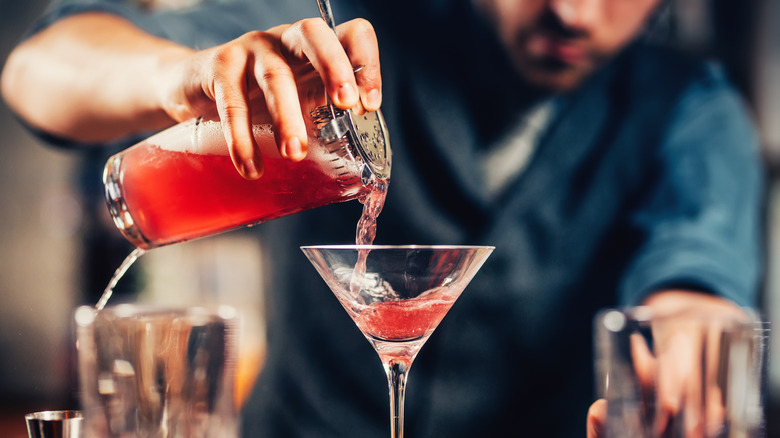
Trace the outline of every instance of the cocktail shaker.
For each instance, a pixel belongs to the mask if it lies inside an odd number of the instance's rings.
[[[242,178],[232,164],[219,119],[196,118],[171,127],[111,157],[105,166],[103,179],[108,207],[115,224],[130,242],[144,250],[198,238],[241,227],[248,226],[324,205],[355,199],[365,195],[375,186],[386,187],[390,176],[391,152],[386,125],[380,112],[365,112],[343,111],[333,106],[323,91],[301,96],[301,106],[304,111],[309,141],[307,157],[299,163],[283,159],[277,150],[272,127],[268,122],[253,125],[254,137],[261,150],[265,171],[260,179],[252,181]]]

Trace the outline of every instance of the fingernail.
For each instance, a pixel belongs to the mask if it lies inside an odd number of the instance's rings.
[[[255,161],[250,159],[243,164],[243,173],[246,179],[256,179],[260,177],[260,175],[254,162]]]
[[[338,99],[340,104],[344,106],[353,106],[358,99],[358,95],[357,91],[354,86],[348,83],[343,83],[340,87],[337,94]]]
[[[366,97],[365,106],[368,110],[375,111],[380,107],[381,103],[381,96],[379,90],[373,89],[367,93]]]
[[[293,137],[288,140],[284,150],[286,156],[285,158],[295,161],[301,161],[305,156],[305,152],[302,145],[300,139],[296,137]]]

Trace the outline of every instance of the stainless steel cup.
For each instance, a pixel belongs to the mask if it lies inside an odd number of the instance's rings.
[[[54,411],[43,411],[30,413],[25,416],[29,438],[79,438],[83,437],[81,424],[83,419],[82,415],[79,411],[71,410],[58,410]]]

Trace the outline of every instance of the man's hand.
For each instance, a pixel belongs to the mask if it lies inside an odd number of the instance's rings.
[[[605,399],[599,399],[590,406],[587,416],[587,438],[605,438],[605,431],[607,415],[607,404]]]
[[[717,374],[721,349],[720,330],[710,324],[706,327],[693,316],[715,317],[750,322],[748,315],[739,307],[727,300],[707,294],[685,291],[664,291],[653,295],[643,304],[651,310],[654,319],[672,317],[686,323],[674,324],[660,324],[653,326],[653,353],[648,347],[647,340],[636,334],[631,341],[631,354],[641,391],[656,402],[655,422],[652,426],[659,436],[671,428],[683,428],[689,436],[709,436],[722,426],[722,421],[725,417],[725,408]],[[596,400],[589,410],[587,418],[587,438],[604,438],[607,416],[607,400]],[[680,419],[680,411],[685,409],[684,424],[672,424]]]
[[[337,26],[337,35],[322,19],[312,18],[262,31],[253,31],[223,45],[189,55],[174,66],[178,71],[170,86],[164,106],[168,114],[178,122],[212,111],[216,105],[231,156],[238,170],[245,178],[256,179],[263,173],[262,158],[252,135],[251,122],[259,117],[273,124],[277,143],[282,157],[295,161],[303,159],[307,152],[308,136],[299,100],[324,82],[325,88],[335,105],[343,110],[358,106],[373,111],[381,105],[381,81],[377,42],[372,26],[366,20],[358,19]],[[315,71],[322,80],[306,81]],[[357,66],[361,67],[359,73],[353,73]]]
[[[361,18],[341,24],[335,33],[321,18],[312,18],[262,31],[253,31],[220,46],[197,51],[147,33],[122,17],[99,12],[71,15],[55,23],[15,47],[5,64],[0,85],[6,102],[30,125],[55,136],[86,143],[100,144],[133,134],[158,130],[193,117],[217,113],[221,119],[230,154],[238,171],[247,179],[258,178],[263,172],[262,157],[252,135],[251,121],[259,119],[272,123],[281,155],[289,160],[301,160],[307,152],[307,134],[299,98],[312,91],[306,83],[322,84],[336,106],[342,109],[357,107],[375,111],[381,104],[381,80],[377,41],[372,25]],[[356,75],[353,69],[363,66]]]

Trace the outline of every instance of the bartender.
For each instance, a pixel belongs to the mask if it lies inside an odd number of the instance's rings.
[[[294,162],[305,155],[307,147],[294,78],[300,66],[310,63],[320,74],[336,106],[383,110],[393,151],[392,176],[384,212],[379,218],[376,244],[490,244],[496,250],[417,357],[406,399],[406,429],[409,436],[581,437],[592,400],[591,320],[602,306],[646,304],[669,312],[695,308],[721,313],[756,305],[761,272],[760,221],[762,182],[756,134],[745,106],[720,67],[691,60],[644,38],[664,4],[661,0],[458,0],[429,2],[333,0],[339,37],[319,17],[314,1],[205,1],[179,10],[155,9],[145,2],[110,0],[56,0],[9,58],[2,76],[2,95],[22,120],[51,142],[88,148],[126,147],[154,131],[217,108],[237,171],[246,178],[262,178],[262,159],[250,136],[249,114],[263,110],[273,117],[280,153]],[[267,362],[242,413],[245,437],[386,437],[387,388],[375,353],[297,248],[301,245],[353,243],[360,204],[345,202],[267,223],[255,228],[271,263]]]

